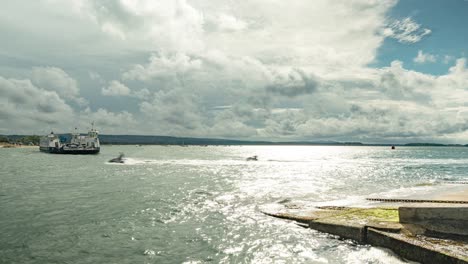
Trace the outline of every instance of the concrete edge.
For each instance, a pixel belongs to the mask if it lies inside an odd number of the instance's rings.
[[[368,227],[367,232],[367,243],[373,246],[383,247],[390,249],[400,256],[407,259],[424,263],[435,264],[443,263],[448,264],[464,264],[468,263],[467,261],[456,257],[445,254],[442,252],[436,251],[422,245],[417,245],[405,240],[390,236],[385,232]]]
[[[366,243],[367,239],[366,238],[366,225],[345,225],[336,223],[317,221],[309,221],[309,228],[323,232],[339,236],[346,239],[351,239],[356,241],[362,244]]]
[[[391,250],[400,256],[406,259],[423,263],[436,264],[442,263],[451,264],[468,264],[467,260],[438,251],[422,244],[418,244],[412,243],[408,240],[400,239],[391,234],[398,234],[397,228],[388,230],[379,230],[379,227],[374,227],[367,225],[356,225],[330,222],[318,220],[309,222],[309,228],[322,232],[338,236],[345,239],[350,239],[356,241],[361,244],[369,244],[373,246],[387,248]]]

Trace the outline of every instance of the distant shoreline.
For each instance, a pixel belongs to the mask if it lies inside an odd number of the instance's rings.
[[[221,139],[217,138],[201,138],[183,137],[161,136],[131,135],[107,135],[103,134],[99,136],[101,145],[170,145],[193,146],[197,145],[206,146],[221,145],[219,146],[234,145],[255,145],[278,146],[388,146],[386,147],[394,146],[399,147],[403,146],[422,147],[426,146],[431,147],[468,147],[468,144],[446,144],[426,142],[400,143],[373,143],[351,142],[343,142],[327,140],[319,141],[283,141],[277,142],[273,141],[245,140]],[[26,142],[38,143],[39,137],[37,136],[25,135],[4,135],[2,136],[8,138],[10,145],[16,142],[21,142],[21,139],[28,137],[37,137],[37,141],[23,141]],[[62,134],[58,134],[66,138],[70,135],[66,133]]]
[[[12,144],[8,143],[0,142],[0,148],[38,148],[38,146],[34,145],[26,145]]]
[[[116,142],[101,142],[101,145],[129,145],[152,146],[179,146],[183,147],[194,146],[200,146],[204,147],[209,146],[344,146],[357,147],[361,146],[366,147],[390,147],[394,146],[398,148],[399,147],[459,147],[461,148],[468,147],[467,145],[451,144],[428,144],[430,143],[419,144],[411,143],[398,145],[396,144],[364,144],[366,143],[359,144],[333,143],[329,144],[323,143],[274,143],[276,142],[256,144],[255,142],[246,144],[227,144],[223,143],[219,144],[201,144],[191,143],[181,144],[175,143],[171,144],[157,143],[138,143]]]

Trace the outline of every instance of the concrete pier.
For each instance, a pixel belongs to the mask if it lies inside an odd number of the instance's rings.
[[[416,225],[427,230],[426,233],[429,232],[444,234],[448,236],[453,235],[461,237],[465,235],[468,239],[468,205],[465,207],[436,207],[428,205],[423,205],[419,206],[405,206],[399,207],[399,222],[403,224],[411,224]]]
[[[292,220],[305,224],[310,228],[323,232],[333,234],[345,239],[351,239],[361,243],[390,249],[402,257],[406,259],[423,263],[468,263],[468,205],[464,203],[450,203],[450,199],[444,199],[445,203],[431,202],[416,203],[412,202],[403,202],[408,198],[394,198],[400,202],[381,202],[365,208],[357,207],[320,206],[312,208],[308,207],[301,208],[301,206],[291,201],[283,203],[271,210],[264,210],[265,214],[280,218]],[[457,193],[451,193],[451,198],[455,201],[468,201],[468,185],[464,189],[456,188]]]

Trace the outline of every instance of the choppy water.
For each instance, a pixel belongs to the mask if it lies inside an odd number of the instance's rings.
[[[364,197],[431,191],[439,180],[468,180],[468,148],[431,148],[401,147],[394,151],[386,147],[257,146],[208,147],[118,146],[104,146],[101,154],[94,156],[45,155],[34,148],[16,149],[0,149],[0,263],[397,263],[404,262],[389,251],[368,246],[357,245],[350,241],[336,239],[329,235],[302,228],[290,222],[265,216],[258,210],[264,205],[287,199],[311,204],[328,201],[338,204],[364,203]],[[116,156],[123,151],[128,158],[127,164],[107,164],[107,160]],[[245,158],[252,155],[259,155],[259,162],[246,162]]]

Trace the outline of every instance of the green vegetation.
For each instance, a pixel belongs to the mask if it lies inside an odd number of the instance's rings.
[[[38,145],[40,141],[40,136],[34,135],[30,135],[32,136],[25,136],[17,140],[23,144],[31,144]]]
[[[0,142],[3,143],[17,144],[28,145],[39,145],[40,141],[40,136],[36,135],[0,135]]]
[[[343,207],[335,208],[332,207],[328,208],[324,208],[324,211],[320,211],[315,213],[315,217],[321,220],[346,221],[370,221],[399,222],[399,218],[398,209],[394,208],[353,208]]]
[[[397,209],[377,208],[371,208],[367,209],[362,209],[352,210],[348,215],[347,213],[346,217],[350,217],[353,219],[364,219],[376,221],[398,222],[399,222],[399,216],[398,211]]]

